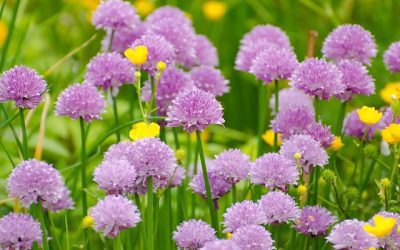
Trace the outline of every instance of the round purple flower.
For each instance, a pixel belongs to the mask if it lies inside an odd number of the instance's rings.
[[[263,195],[259,201],[259,205],[262,210],[267,224],[278,224],[296,219],[299,214],[299,210],[293,198],[287,194],[279,191],[271,191],[265,195]]]
[[[242,250],[272,250],[274,241],[272,239],[270,233],[261,226],[257,225],[248,225],[240,228],[233,234],[231,240],[235,242]]]
[[[399,72],[400,72],[400,41],[399,41],[391,44],[389,48],[385,51],[384,56],[384,62],[388,70],[394,73]]]
[[[133,26],[140,21],[139,17],[136,15],[136,11],[129,2],[118,0],[108,0],[100,3],[95,11],[94,10],[92,21],[94,25],[97,29],[109,29],[116,30],[126,28]]]
[[[267,153],[257,159],[251,166],[250,171],[250,178],[252,183],[257,184],[263,185],[270,189],[277,188],[281,190],[287,190],[287,186],[292,184],[296,184],[299,177],[298,170],[296,164],[292,161],[288,159],[284,156],[277,153]]]
[[[133,83],[135,79],[134,79],[133,75],[135,70],[132,64],[127,59],[116,53],[103,53],[105,54],[100,54],[91,59],[87,67],[87,71],[85,75],[85,83],[98,87],[100,87],[105,91],[111,87],[117,90],[123,83]]]
[[[201,131],[210,125],[215,124],[221,125],[225,122],[222,116],[222,106],[211,93],[196,89],[196,90],[185,91],[178,94],[176,98],[173,100],[172,104],[168,109],[166,121],[168,122],[168,126],[173,127],[183,126],[183,127],[187,132],[191,133],[197,130]]]
[[[159,8],[158,8],[149,15],[146,19],[146,23],[148,24],[152,24],[157,22],[166,18],[172,18],[176,20],[180,23],[180,26],[192,26],[191,20],[187,17],[183,11],[178,8],[170,6],[164,6]]]
[[[152,76],[157,70],[157,62],[162,61],[169,65],[174,64],[176,57],[174,46],[167,40],[163,36],[152,34],[153,35],[146,34],[139,39],[135,40],[131,46],[133,49],[137,46],[143,46],[147,47],[148,51],[148,55],[146,63],[142,65],[142,69],[149,72]]]
[[[70,190],[66,187],[64,185],[61,198],[55,202],[48,202],[43,204],[44,207],[53,212],[58,212],[67,209],[73,209],[74,205],[74,201],[72,199],[70,195],[71,194]]]
[[[292,75],[290,84],[302,90],[306,93],[313,96],[317,96],[321,99],[325,100],[329,99],[333,96],[341,94],[345,91],[346,87],[342,81],[342,74],[338,68],[334,64],[326,62],[326,59],[309,58],[302,62],[294,71]]]
[[[208,176],[210,187],[211,195],[213,200],[217,200],[218,199],[228,192],[229,192],[232,187],[232,184],[227,181],[224,177],[212,171],[208,171]],[[207,197],[206,192],[204,181],[204,179],[202,171],[198,171],[198,172],[193,178],[189,185],[194,192],[206,198]]]
[[[398,219],[396,224],[393,228],[392,232],[386,237],[378,239],[378,245],[383,249],[393,249],[391,248],[399,249],[400,247],[400,235],[397,231],[399,230],[397,230],[400,225],[400,215],[397,213],[383,211],[378,213],[378,214],[383,216],[386,218],[394,218]],[[372,222],[372,218],[371,220],[368,222]]]
[[[215,235],[215,230],[208,224],[201,220],[196,220],[192,219],[187,221],[182,222],[173,233],[173,239],[178,247],[178,248],[187,250],[196,249],[203,247],[206,242],[213,241],[217,239]]]
[[[306,235],[313,236],[320,236],[325,235],[327,231],[329,226],[337,220],[326,208],[317,206],[307,206],[301,209],[300,216],[296,220],[295,229],[301,233]]]
[[[170,185],[172,187],[180,186],[181,185],[183,180],[185,177],[185,170],[184,168],[180,166],[176,166],[175,170],[174,171],[172,179]]]
[[[210,66],[203,65],[198,67],[193,68],[190,72],[190,76],[194,83],[196,87],[205,91],[211,93],[216,96],[221,96],[229,91],[229,81],[224,78],[221,71]]]
[[[325,40],[323,45],[322,52],[325,57],[335,60],[349,59],[353,59],[358,61],[364,64],[370,64],[371,58],[375,57],[377,52],[376,45],[373,37],[371,33],[363,28],[362,26],[353,24],[344,24],[346,25],[341,25],[336,28],[329,34]]]
[[[300,162],[305,173],[309,173],[312,167],[319,166],[325,166],[328,162],[328,156],[326,152],[323,148],[320,143],[308,135],[302,135],[298,134],[300,135],[295,135],[291,136],[288,140],[284,141],[280,149],[280,153],[297,163],[297,161],[294,157],[294,154],[299,153],[301,154]]]
[[[115,238],[119,233],[122,230],[134,227],[141,221],[140,214],[137,208],[130,200],[125,197],[117,195],[107,195],[104,199],[99,201],[96,205],[89,210],[89,214],[94,220],[94,227],[97,232],[102,232],[104,236],[108,236],[110,238]]]
[[[234,241],[230,240],[213,240],[215,241],[210,241],[205,243],[204,246],[199,250],[241,250],[241,249]]]
[[[57,170],[47,163],[32,159],[34,160],[27,160],[22,162],[15,168],[13,170],[7,181],[7,187],[10,198],[19,198],[24,207],[29,207],[32,203],[43,202],[56,203],[62,198],[65,187],[61,176],[58,170]]]
[[[304,106],[310,110],[314,109],[311,97],[300,90],[296,88],[292,87],[288,88],[286,88],[279,91],[278,106],[278,110],[281,111],[285,109],[295,108],[299,106]],[[273,94],[269,102],[269,106],[272,112],[274,112],[275,101],[275,97]]]
[[[329,148],[331,145],[335,137],[332,135],[331,130],[329,126],[324,126],[320,123],[312,122],[307,128],[304,134],[310,135],[312,138],[320,142],[323,148]]]
[[[0,77],[0,102],[10,101],[14,101],[16,106],[20,108],[31,109],[35,108],[42,100],[42,95],[46,90],[46,81],[40,76],[39,76],[35,70],[28,68],[24,66],[16,66],[4,72]]]
[[[240,70],[246,72],[250,72],[251,67],[253,63],[253,61],[260,52],[270,48],[271,47],[276,48],[274,47],[278,47],[272,43],[266,38],[261,38],[249,44],[245,45],[241,45],[235,60],[235,69]]]
[[[184,64],[187,65],[191,67],[194,66],[205,65],[214,67],[218,65],[219,62],[217,49],[215,47],[207,37],[203,35],[197,35],[196,34],[194,43],[195,49],[195,57],[193,62],[188,62]]]
[[[354,219],[352,220],[346,220],[334,226],[331,232],[326,239],[333,244],[333,248],[339,250],[345,249],[364,250],[362,249],[377,248],[378,246],[378,240],[364,231],[363,227],[365,223]]]
[[[250,45],[255,42],[262,39],[266,39],[270,43],[289,50],[292,50],[289,39],[285,32],[278,27],[271,25],[259,25],[254,27],[251,31],[246,34],[240,42],[241,44],[245,46]]]
[[[87,84],[82,85],[80,84],[74,84],[63,91],[59,96],[57,100],[56,107],[56,114],[60,116],[67,116],[73,119],[83,118],[86,122],[90,122],[95,119],[101,119],[101,114],[104,112],[105,104],[106,106],[103,96],[99,93],[95,87]]]
[[[353,95],[357,94],[364,95],[372,95],[375,91],[374,79],[369,75],[366,67],[357,61],[353,60],[340,60],[336,65],[343,75],[342,81],[346,87],[344,93],[337,95],[338,98],[344,100],[351,100]]]
[[[102,47],[104,51],[108,51],[110,42],[111,34],[113,34],[112,44],[111,49],[111,51],[115,52],[122,53],[128,48],[130,47],[135,40],[140,38],[144,34],[146,29],[144,24],[140,22],[139,22],[133,27],[129,27],[121,29],[115,30],[107,30],[107,35],[103,38],[102,43]]]
[[[223,152],[216,156],[212,166],[212,171],[224,177],[228,182],[232,183],[236,183],[242,180],[246,179],[249,172],[250,166],[250,160],[248,155],[244,154],[241,150],[235,149],[230,149]]]
[[[290,50],[276,46],[270,46],[263,50],[253,59],[251,68],[250,69],[250,73],[254,74],[258,79],[264,81],[265,84],[269,83],[275,80],[284,79],[288,79],[297,66],[298,62],[296,56],[292,50]]]
[[[113,194],[123,194],[132,191],[135,186],[135,183],[137,176],[136,170],[132,164],[122,155],[118,159],[108,160],[103,161],[95,170],[93,176],[94,181],[99,184],[99,189],[106,191],[108,195]]]
[[[126,158],[129,162],[133,162],[133,158],[134,150],[133,143],[128,141],[123,141],[125,142],[120,142],[116,144],[111,145],[108,149],[104,154],[104,161],[118,161],[122,158]]]
[[[260,225],[265,223],[265,218],[261,209],[259,205],[249,200],[245,200],[241,202],[233,204],[231,207],[229,207],[223,216],[225,221],[223,223],[225,228],[224,232],[235,232],[239,228],[243,226],[250,225]]]
[[[34,242],[40,243],[42,239],[42,233],[40,223],[35,220],[29,215],[23,214],[11,213],[0,218],[0,248],[5,249],[10,249],[28,250],[32,248]]]
[[[360,120],[356,110],[355,110],[346,115],[346,116],[344,120],[343,131],[345,135],[355,137],[361,139],[362,139],[365,133],[367,126],[363,123]],[[372,139],[376,131],[377,125],[372,125],[374,126],[369,126],[367,134],[365,139],[370,140]]]

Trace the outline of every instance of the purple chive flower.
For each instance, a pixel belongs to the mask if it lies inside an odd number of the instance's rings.
[[[240,228],[233,234],[231,240],[235,242],[242,250],[272,250],[274,241],[272,239],[270,233],[261,226],[257,225],[248,225]]]
[[[212,171],[222,176],[229,182],[233,184],[246,179],[250,169],[250,160],[248,155],[244,154],[241,150],[235,149],[230,149],[223,152],[216,156],[213,162],[212,166]]]
[[[13,213],[9,213],[0,219],[0,248],[5,250],[12,249],[27,250],[32,248],[34,242],[40,243],[42,239],[42,233],[40,223],[33,219],[30,215]]]
[[[70,195],[71,192],[70,191],[67,187],[64,186],[61,198],[55,202],[49,202],[42,204],[45,206],[44,207],[53,212],[58,212],[67,209],[73,209],[74,205],[74,201],[72,199]]]
[[[290,43],[289,39],[285,32],[278,27],[271,25],[259,25],[254,27],[251,31],[246,34],[240,42],[241,44],[246,46],[251,44],[257,41],[257,40],[266,39],[268,40],[268,42],[283,48],[290,50],[292,49]]]
[[[358,61],[364,64],[370,64],[371,58],[375,57],[377,52],[376,45],[373,37],[370,32],[366,30],[360,25],[345,24],[339,26],[330,33],[325,40],[323,45],[322,52],[325,57],[335,60],[349,59],[353,59]]]
[[[328,156],[326,152],[322,147],[320,143],[308,135],[292,135],[288,140],[284,141],[279,152],[288,158],[296,162],[298,161],[294,159],[294,154],[299,153],[301,154],[300,162],[305,173],[309,173],[312,167],[321,166],[325,166],[328,162]]]
[[[134,150],[135,150],[132,142],[125,141],[127,142],[120,142],[116,144],[111,145],[108,149],[104,154],[104,161],[116,161],[114,162],[121,160],[121,158],[125,158],[130,162],[134,161],[133,160]]]
[[[305,134],[309,135],[314,139],[320,142],[323,148],[327,148],[330,147],[334,139],[334,137],[331,132],[331,130],[329,126],[325,126],[320,123],[315,123],[315,122],[310,124],[307,128],[305,132]]]
[[[136,170],[132,164],[122,155],[118,159],[108,160],[103,161],[95,170],[93,176],[94,181],[99,184],[99,189],[106,191],[108,195],[115,194],[119,194],[121,195],[134,189],[137,176]]]
[[[197,35],[196,34],[194,43],[195,49],[195,57],[193,61],[188,62],[184,64],[190,67],[204,65],[216,67],[219,64],[218,53],[216,48],[215,47],[207,37],[203,35]]]
[[[135,40],[131,46],[133,48],[137,46],[146,46],[148,50],[148,55],[146,63],[142,65],[142,69],[148,72],[153,75],[157,70],[156,66],[159,61],[164,61],[168,66],[174,64],[176,57],[175,49],[171,43],[162,36],[153,34],[153,35],[146,34],[139,39]]]
[[[251,166],[250,171],[250,178],[252,183],[257,184],[263,185],[270,189],[277,188],[281,190],[287,190],[287,186],[292,184],[296,184],[299,177],[298,169],[295,163],[284,156],[277,153],[267,153],[257,159]]]
[[[325,235],[327,231],[329,226],[337,220],[326,208],[317,206],[307,206],[301,209],[300,216],[296,220],[295,226],[294,226],[296,230],[303,234],[311,236],[320,236]]]
[[[136,15],[136,11],[129,2],[118,0],[108,0],[100,3],[95,11],[94,10],[92,21],[96,29],[115,30],[126,28],[133,26],[140,21],[139,17]]]
[[[178,94],[176,98],[172,101],[172,105],[168,109],[166,121],[168,122],[168,126],[173,127],[183,126],[183,127],[187,132],[191,133],[197,130],[201,131],[210,125],[215,124],[221,125],[225,122],[222,116],[222,106],[211,93],[196,89],[196,90],[185,91]]]
[[[378,240],[364,231],[363,227],[365,223],[354,219],[352,220],[346,220],[334,226],[331,232],[326,239],[333,244],[333,248],[339,250],[345,249],[364,250],[362,249],[377,248],[378,246]]]
[[[265,223],[265,218],[261,209],[259,205],[249,200],[245,200],[241,202],[233,204],[232,206],[227,209],[223,216],[225,221],[223,223],[225,228],[224,232],[235,232],[239,228],[243,226],[250,225],[260,225]]]
[[[39,76],[35,70],[28,68],[24,66],[16,66],[4,72],[0,77],[0,102],[10,101],[14,101],[16,106],[20,108],[31,109],[35,108],[42,100],[42,95],[46,90],[46,81],[40,76]]]
[[[9,197],[15,198],[19,198],[24,207],[29,207],[32,203],[43,202],[56,203],[63,197],[63,193],[65,189],[62,178],[59,172],[50,165],[44,162],[36,160],[27,160],[20,163],[12,172],[7,181],[7,186]]]
[[[224,177],[212,171],[208,171],[208,175],[210,187],[211,195],[213,200],[217,200],[218,199],[228,192],[229,192],[232,187],[232,184],[227,181]],[[189,185],[194,192],[205,198],[207,197],[206,192],[203,175],[202,171],[198,171],[198,172],[193,178]]]
[[[263,50],[253,59],[251,68],[250,69],[250,73],[254,74],[258,79],[264,81],[265,85],[275,80],[284,79],[288,79],[297,66],[298,62],[296,56],[292,50],[290,50],[276,46],[270,46]]]
[[[201,220],[196,220],[192,219],[187,221],[182,222],[173,233],[173,239],[178,247],[178,248],[187,250],[198,249],[204,246],[205,242],[213,241],[217,239],[215,235],[215,230],[208,224]]]
[[[110,30],[108,30],[106,36],[103,38],[102,43],[102,47],[104,51],[108,51],[110,46],[109,45],[109,44],[112,32],[113,33],[113,37],[112,42],[111,51],[115,52],[122,53],[128,48],[130,47],[135,40],[140,38],[144,34],[146,29],[144,24],[140,22],[137,22],[134,27],[128,27],[123,29],[119,29],[114,31]]]
[[[251,67],[253,63],[253,61],[260,52],[265,50],[271,47],[276,47],[278,46],[272,43],[266,38],[261,38],[249,44],[245,45],[241,45],[235,60],[235,68],[236,70],[240,70],[246,72],[250,72]]]
[[[158,8],[149,15],[146,19],[146,23],[148,24],[152,24],[157,22],[160,20],[167,18],[172,18],[178,20],[182,26],[192,26],[191,20],[187,17],[183,11],[178,8],[170,6],[164,6],[159,8]]]
[[[210,66],[201,66],[193,68],[190,72],[190,76],[194,83],[196,87],[205,91],[211,93],[216,96],[221,96],[229,91],[229,81],[224,78],[221,71]]]
[[[285,222],[291,221],[298,217],[299,213],[299,210],[293,198],[287,194],[279,191],[271,191],[265,195],[263,195],[259,201],[259,205],[262,210],[266,220],[266,224],[279,224]]]
[[[183,180],[185,177],[185,169],[183,167],[179,166],[178,165],[174,171],[174,172],[170,185],[172,187],[180,186],[181,185]]]
[[[298,106],[296,107],[280,110],[274,119],[271,123],[272,128],[276,133],[281,133],[284,139],[288,139],[291,135],[304,133],[309,125],[315,122],[314,119],[314,110],[306,106]]]
[[[314,109],[311,97],[300,90],[296,88],[292,87],[284,89],[283,89],[279,91],[278,106],[278,110],[281,111],[285,109],[295,108],[299,106],[304,106],[310,110]],[[273,94],[269,102],[269,106],[272,112],[274,112],[275,100],[275,98]]]
[[[385,51],[384,56],[384,62],[388,70],[394,73],[399,72],[400,72],[400,41],[399,41],[391,44],[389,48]]]
[[[111,238],[115,238],[119,233],[122,230],[134,227],[141,221],[140,214],[137,208],[130,200],[125,197],[117,195],[107,195],[104,199],[99,201],[95,206],[89,209],[89,214],[94,220],[94,229],[98,232],[102,232],[104,236]]]
[[[104,112],[105,104],[106,106],[103,96],[99,93],[95,87],[87,84],[82,85],[80,84],[74,84],[63,91],[59,96],[57,100],[56,107],[56,114],[60,116],[67,116],[73,119],[83,118],[86,122],[90,122],[95,119],[101,119],[101,114]]]
[[[344,120],[343,131],[345,135],[355,137],[361,139],[362,139],[365,133],[367,126],[363,123],[360,120],[356,110],[355,110],[346,115],[346,116]],[[368,131],[368,132],[365,139],[370,140],[372,139],[376,131],[377,127],[376,125],[372,125],[374,126],[369,126]]]
[[[386,237],[378,239],[378,245],[383,249],[390,249],[394,248],[395,249],[399,249],[400,247],[400,235],[397,231],[397,230],[400,225],[400,215],[397,213],[387,212],[384,211],[377,213],[387,218],[394,218],[398,219],[396,224],[393,228],[392,232]],[[372,222],[372,219],[369,221]]]
[[[314,96],[317,96],[321,99],[328,100],[333,96],[341,94],[345,91],[346,87],[342,81],[342,74],[338,68],[333,63],[328,63],[325,59],[309,58],[302,62],[294,71],[292,75],[290,84],[302,90],[307,94]]]
[[[133,75],[135,70],[132,64],[127,59],[116,53],[103,53],[105,54],[100,54],[91,59],[87,67],[87,71],[85,75],[85,83],[98,87],[100,87],[105,91],[109,88],[118,89],[122,84],[127,83],[133,83],[134,79]]]
[[[340,60],[336,65],[343,75],[342,81],[346,87],[344,93],[337,95],[338,98],[345,101],[351,100],[353,95],[357,94],[362,95],[372,95],[375,91],[374,79],[369,75],[366,67],[357,61],[353,60]]]
[[[213,240],[215,241],[210,241],[205,243],[204,246],[199,250],[241,250],[241,249],[234,241],[230,240]]]

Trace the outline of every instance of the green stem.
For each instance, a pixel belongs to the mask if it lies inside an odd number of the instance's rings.
[[[144,122],[147,122],[147,117],[144,110],[142,102],[141,91],[141,79],[139,76],[136,80],[136,84],[135,85],[137,93],[137,95],[139,106],[140,111]]]
[[[237,199],[236,185],[234,184],[232,184],[232,204],[236,203]]]
[[[338,136],[341,136],[341,132],[344,118],[345,114],[345,110],[347,105],[347,101],[343,101],[345,102],[342,102],[340,109],[338,118],[337,123],[336,130],[335,134]]]
[[[319,97],[317,96],[316,95],[314,101],[315,117],[315,121],[318,122],[318,118],[319,106]]]
[[[318,198],[318,181],[320,172],[320,168],[319,167],[315,167],[313,170],[312,180],[313,190],[313,194],[311,204],[316,205],[318,201],[317,196]],[[311,197],[311,196],[312,195],[308,196]]]
[[[48,218],[50,222],[51,228],[51,233],[55,241],[57,248],[58,249],[62,249],[60,244],[59,239],[56,234],[56,227],[55,225],[51,214],[49,210],[48,214]]]
[[[359,188],[359,193],[361,196],[366,186],[367,182],[370,178],[371,176],[377,161],[377,158],[374,158],[370,164],[369,166],[365,177]]]
[[[398,158],[396,147],[394,153],[395,158],[394,165],[393,163],[392,169],[390,181],[391,181],[391,185],[390,198],[393,199],[394,197],[397,182],[398,168],[399,156]]]
[[[368,132],[369,128],[370,127],[366,126],[366,129],[364,133],[361,141],[358,148],[357,156],[355,160],[355,166],[353,172],[351,176],[351,180],[354,180],[358,167],[360,161],[364,161],[363,157],[361,157],[365,142]]]
[[[143,243],[147,241],[147,237],[145,229],[145,226],[142,221],[142,223],[138,223],[140,224],[138,225],[141,237],[141,242],[143,242]],[[140,198],[138,194],[135,194],[135,202],[138,208],[142,215],[144,215],[141,204]],[[140,247],[139,249],[141,249]]]
[[[22,151],[23,159],[26,160],[29,158],[28,151],[27,135],[26,131],[26,127],[24,114],[24,110],[21,108],[19,108],[19,112],[21,125],[22,135]]]
[[[274,85],[274,92],[275,100],[274,109],[275,117],[278,114],[279,110],[279,81],[277,80],[275,80]],[[277,152],[278,150],[278,134],[276,133],[274,133],[274,151]]]
[[[46,226],[44,218],[44,214],[42,206],[40,202],[39,202],[35,204],[34,205],[37,219],[40,221],[42,233],[42,242],[43,248],[44,250],[48,250],[49,248],[47,232]]]
[[[168,238],[172,233],[172,229],[173,231],[172,224],[172,210],[171,193],[171,189],[169,188],[168,187],[165,193],[166,211],[167,216],[166,220],[166,227]],[[169,241],[166,243],[165,250],[167,250],[171,249],[171,242]]]
[[[204,181],[205,186],[206,190],[207,202],[208,202],[209,210],[213,228],[216,230],[218,237],[220,236],[220,232],[219,228],[218,217],[216,210],[213,203],[210,187],[207,170],[202,144],[201,138],[200,131],[196,131],[197,143],[198,146],[201,163]]]
[[[113,28],[111,31],[108,47],[107,50],[109,52],[111,52],[112,48],[113,39],[114,39],[115,30]]]
[[[154,242],[153,219],[153,202],[154,204],[153,198],[154,200],[153,191],[153,183],[152,176],[149,176],[147,180],[147,198],[148,196],[147,203],[147,230],[147,249],[150,250],[154,250]]]
[[[87,187],[86,172],[86,139],[85,126],[84,121],[82,117],[80,117],[81,142],[81,181],[82,189],[81,193],[82,197],[82,218],[84,218],[87,214],[87,195],[86,191]],[[88,234],[89,234],[88,229],[84,229],[84,241],[86,245],[87,243],[87,249],[90,249],[90,242]]]
[[[118,127],[119,125],[118,113],[116,97],[113,96],[111,92],[112,92],[110,88],[110,93],[112,100],[113,112],[115,124],[115,127]],[[116,132],[116,136],[117,142],[120,142],[121,138],[120,134],[120,130],[117,130]]]
[[[336,186],[333,182],[332,184],[334,191],[337,204],[339,208],[345,216],[346,218],[350,218],[350,217],[344,209],[341,204],[341,203],[338,193]]]
[[[303,249],[306,250],[308,250],[309,237],[307,236],[305,236],[304,247]]]
[[[65,220],[65,224],[66,240],[66,250],[70,250],[69,239],[69,232],[68,223],[68,219],[67,214],[69,213],[65,213],[64,222]]]
[[[7,55],[8,50],[13,34],[14,30],[16,30],[14,26],[15,26],[15,24],[21,0],[16,0],[15,3],[13,10],[13,12],[10,23],[9,22],[8,30],[9,32],[5,42],[3,46],[2,51],[3,52],[0,61],[0,71],[2,71]]]
[[[8,124],[8,125],[10,128],[14,138],[21,153],[22,156],[23,154],[23,148],[21,143],[16,132],[14,127],[11,122],[21,113],[19,111],[13,115],[14,116],[9,117],[6,110],[2,104],[0,102],[0,107],[2,110],[6,119],[0,126],[0,128]]]
[[[267,92],[266,94],[267,89],[262,81],[259,83],[258,94],[258,106],[259,104],[258,111],[258,118],[257,141],[258,142],[257,149],[257,156],[260,156],[262,153],[263,142],[262,138],[262,134],[263,134],[265,129],[266,115],[266,109],[267,103],[266,105],[267,99]]]

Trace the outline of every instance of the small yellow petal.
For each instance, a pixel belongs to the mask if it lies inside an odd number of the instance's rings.
[[[398,83],[388,83],[380,92],[380,96],[386,103],[391,104],[392,104],[394,100],[399,100],[400,98],[400,83],[396,82]]]
[[[262,136],[262,138],[268,145],[273,146],[274,144],[274,135],[275,133],[271,130],[267,130]],[[282,143],[282,140],[279,138],[281,138],[281,134],[278,133],[278,145],[279,147]]]
[[[140,122],[133,125],[132,128],[129,133],[129,137],[134,141],[145,138],[151,138],[156,137],[159,135],[160,131],[160,127],[158,124],[154,123],[152,123],[148,124],[144,122]]]
[[[340,137],[336,136],[329,148],[334,151],[339,151],[344,145]]]
[[[155,6],[153,2],[149,0],[136,0],[134,4],[134,6],[139,14],[139,15],[143,17],[149,15],[155,8]]]
[[[368,126],[371,125],[373,125],[379,122],[382,117],[382,113],[377,110],[373,107],[371,107],[363,106],[362,108],[357,110],[357,113],[361,122]]]
[[[148,55],[148,50],[146,46],[139,45],[141,46],[137,46],[134,48],[127,48],[129,49],[125,50],[124,55],[130,60],[132,64],[137,65],[141,65],[145,63],[146,63]]]
[[[161,72],[163,72],[165,70],[166,66],[167,66],[165,62],[161,61],[160,60],[157,64],[157,70]]]
[[[206,17],[210,20],[215,21],[220,20],[225,14],[227,10],[227,4],[221,1],[206,1],[203,5],[203,12]]]
[[[93,217],[89,216],[85,216],[82,220],[81,225],[82,228],[89,228],[93,226],[94,221]]]

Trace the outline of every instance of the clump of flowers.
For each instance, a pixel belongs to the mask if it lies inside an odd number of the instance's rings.
[[[260,225],[265,223],[265,218],[263,212],[258,204],[251,201],[246,200],[242,202],[234,204],[229,208],[227,210],[223,216],[224,218],[224,224],[223,222],[225,228],[224,232],[235,232],[239,228],[243,226],[250,225]]]
[[[327,231],[329,226],[337,220],[326,208],[317,206],[307,206],[301,209],[300,215],[295,221],[295,229],[300,232],[306,235],[314,236],[318,236],[325,235]]]
[[[259,201],[259,205],[262,210],[265,217],[266,224],[278,224],[291,221],[297,218],[299,214],[299,210],[295,202],[291,196],[282,192],[278,191],[272,191],[267,194],[262,196]]]
[[[257,225],[248,225],[240,228],[233,234],[232,239],[241,249],[246,250],[272,250],[274,241],[272,239],[270,233],[261,226]]]
[[[208,242],[216,240],[215,231],[210,225],[201,220],[195,220],[193,219],[188,221],[182,222],[173,233],[173,238],[179,248],[184,249],[198,249],[204,246],[206,242]]]

